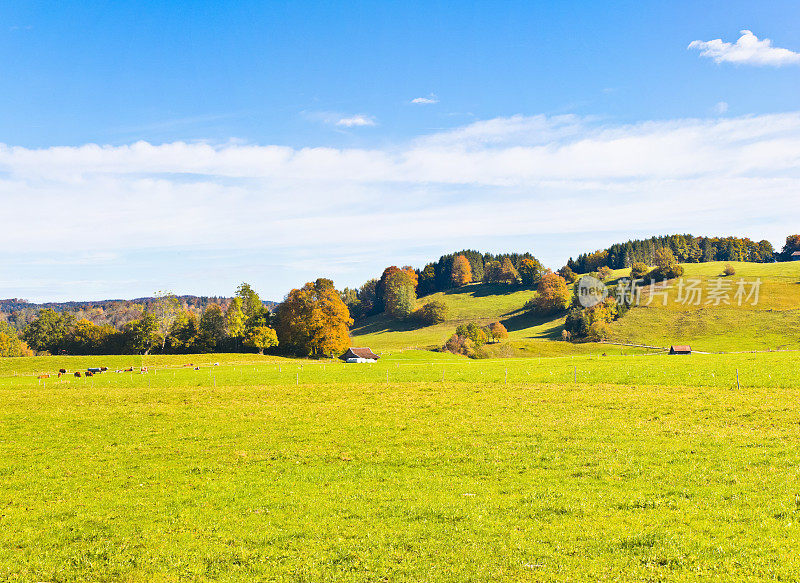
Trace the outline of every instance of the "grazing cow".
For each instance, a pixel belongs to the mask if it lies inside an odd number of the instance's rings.
[[[39,379],[46,379],[50,377],[50,375],[48,374],[43,374],[36,377]]]
[[[87,371],[85,374],[86,377],[91,377],[95,374],[91,371]]]
[[[106,372],[108,371],[108,367],[100,367],[100,371],[102,372]]]
[[[77,370],[74,374],[74,376],[79,378],[80,376],[81,378],[81,373],[78,371]]]
[[[195,367],[194,369],[195,371],[199,371],[200,369],[200,367]]]
[[[66,374],[66,369],[62,368],[63,369],[59,369],[59,373],[62,374]]]
[[[125,372],[133,372],[133,367],[129,367],[131,368],[125,369],[124,373]]]

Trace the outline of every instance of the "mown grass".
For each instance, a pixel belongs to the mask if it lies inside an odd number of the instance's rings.
[[[63,367],[63,358],[0,360],[0,580],[17,581],[621,581],[796,580],[800,571],[798,486],[800,415],[796,353],[689,356],[624,356],[468,361],[449,355],[409,352],[366,365],[218,355],[148,358],[148,374],[108,373],[90,378],[36,379],[32,373]],[[131,357],[99,357],[70,363],[123,366]],[[205,362],[200,372],[180,366]],[[739,369],[743,388],[736,390],[735,369]]]

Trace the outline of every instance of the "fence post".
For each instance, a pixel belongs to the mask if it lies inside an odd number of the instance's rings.
[[[574,369],[574,383],[577,383],[577,367],[575,364]]]
[[[736,372],[737,386],[737,390],[740,390],[739,374],[739,370],[737,367]]]

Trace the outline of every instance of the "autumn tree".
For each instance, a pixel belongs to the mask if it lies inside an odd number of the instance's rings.
[[[490,324],[487,328],[488,335],[491,341],[494,342],[503,339],[508,338],[509,334],[506,328],[503,324],[498,321]]]
[[[349,345],[349,327],[353,322],[345,304],[329,279],[320,278],[313,282],[306,283],[302,288],[292,290],[278,307],[276,313],[276,332],[281,345],[302,355],[318,356],[331,355],[346,350]]]
[[[9,357],[34,356],[33,352],[24,341],[20,340],[14,328],[4,321],[0,320],[0,357]]]
[[[416,295],[414,282],[406,270],[398,270],[391,275],[387,280],[386,284],[384,301],[386,314],[395,319],[404,319],[410,316],[415,309],[416,301]]]
[[[552,272],[548,272],[542,277],[537,289],[536,296],[525,305],[531,310],[542,314],[548,314],[560,312],[568,308],[571,302],[571,294],[564,278]]]
[[[462,255],[457,255],[453,261],[451,269],[451,281],[456,288],[472,282],[472,271],[470,263],[466,257]]]
[[[275,330],[266,326],[258,326],[250,330],[249,330],[245,339],[245,345],[258,349],[259,354],[263,354],[264,350],[278,345],[278,338]]]
[[[229,337],[236,339],[244,338],[245,330],[245,314],[243,310],[243,302],[242,298],[237,296],[232,299],[225,313],[225,318],[226,330]]]
[[[140,319],[129,322],[123,328],[122,334],[123,338],[123,345],[126,350],[146,355],[158,347],[162,346],[162,339],[158,332],[156,319],[149,311],[145,311],[142,315]]]

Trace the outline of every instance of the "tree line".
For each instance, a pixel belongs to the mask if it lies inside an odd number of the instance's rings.
[[[669,249],[680,263],[694,263],[720,261],[740,261],[760,263],[789,260],[794,249],[787,254],[787,247],[781,253],[776,253],[771,243],[765,240],[755,242],[747,238],[729,237],[697,237],[688,234],[653,237],[648,239],[634,240],[613,245],[606,249],[580,255],[575,259],[570,258],[567,264],[574,272],[583,274],[595,271],[602,267],[613,269],[631,268],[634,263],[653,264],[657,250],[664,248]],[[797,240],[790,244],[790,239],[798,236],[792,236],[786,239],[788,247],[798,247]]]
[[[546,270],[540,262],[530,253],[513,253],[499,254],[483,253],[473,250],[466,250],[441,256],[437,261],[429,263],[422,269],[416,269],[410,266],[388,266],[379,278],[370,280],[357,288],[345,288],[341,295],[355,321],[377,314],[384,313],[396,320],[416,320],[426,325],[442,322],[446,317],[446,305],[439,300],[419,301],[424,297],[439,292],[461,287],[473,283],[491,283],[535,287]]]
[[[252,351],[262,353],[279,349],[283,352],[305,356],[332,355],[349,347],[349,327],[352,323],[347,309],[330,279],[318,279],[290,292],[282,303],[271,313],[248,283],[240,284],[235,296],[224,309],[219,303],[208,303],[200,315],[190,309],[171,293],[161,291],[144,308],[140,316],[118,327],[107,324],[98,324],[69,312],[60,312],[50,308],[41,309],[33,320],[17,335],[14,329],[4,321],[0,327],[0,350],[9,343],[6,356],[22,356],[34,351],[41,354],[167,354]]]

